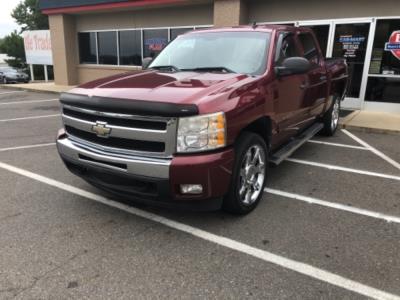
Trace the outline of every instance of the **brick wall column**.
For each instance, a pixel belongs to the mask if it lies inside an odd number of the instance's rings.
[[[55,15],[49,15],[49,21],[52,47],[54,70],[55,83],[59,85],[74,85],[78,84],[78,80],[77,65],[78,61],[77,38],[74,16],[59,14]]]
[[[244,0],[214,0],[214,26],[218,27],[229,26],[234,26],[243,25],[248,23],[247,7]]]

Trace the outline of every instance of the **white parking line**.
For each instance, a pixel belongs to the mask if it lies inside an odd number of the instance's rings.
[[[35,116],[29,117],[18,118],[10,119],[6,119],[0,120],[0,122],[4,122],[17,121],[25,120],[38,119],[44,118],[57,117],[61,115],[59,114],[54,114],[50,115]]]
[[[26,104],[37,103],[46,102],[57,101],[60,99],[56,98],[58,99],[54,99],[38,100],[30,100],[26,101],[20,100],[22,101],[16,101],[10,102],[0,103],[0,105],[13,105]]]
[[[129,213],[164,225],[174,229],[213,243],[230,249],[282,267],[316,279],[374,299],[381,299],[400,300],[400,296],[386,292],[347,278],[302,262],[297,261],[260,249],[256,248],[240,242],[199,229],[158,215],[148,212],[117,202],[108,199],[104,197],[75,187],[35,173],[0,162],[0,168],[29,178],[71,193],[124,211]]]
[[[0,93],[0,95],[10,94],[15,93],[24,93],[27,91],[11,91],[7,92],[4,92]]]
[[[400,163],[392,159],[380,151],[370,145],[356,136],[345,129],[342,129],[342,133],[343,132],[351,138],[358,142],[360,144],[367,148],[372,152],[378,156],[385,160],[396,168],[400,170]]]
[[[400,181],[400,176],[391,175],[373,172],[368,171],[349,168],[326,164],[315,162],[304,160],[291,158],[287,158],[286,161],[297,163],[305,165],[309,165],[324,168],[331,170],[335,170],[353,173],[365,175],[370,176],[379,177],[383,178],[396,180]]]
[[[52,146],[56,145],[56,143],[47,143],[43,144],[40,144],[30,145],[14,147],[4,148],[0,148],[0,152],[10,151],[17,150],[27,149],[36,148]]]
[[[368,150],[370,149],[361,146],[357,146],[344,144],[338,143],[325,142],[316,140],[308,140],[309,143],[321,144],[325,145],[341,147],[348,148],[356,149],[361,150]]]
[[[400,217],[388,215],[381,213],[359,208],[354,207],[337,203],[331,202],[326,201],[310,197],[297,194],[291,193],[269,188],[265,188],[265,192],[276,195],[284,197],[302,201],[312,204],[316,204],[322,206],[328,207],[361,215],[379,219],[384,220],[388,222],[400,223]]]

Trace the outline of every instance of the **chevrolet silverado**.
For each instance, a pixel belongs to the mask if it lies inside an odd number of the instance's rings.
[[[130,200],[155,205],[202,209],[224,209],[235,214],[246,214],[256,207],[262,197],[268,173],[268,165],[277,165],[290,155],[303,143],[319,132],[329,136],[334,134],[338,125],[340,102],[345,96],[347,84],[347,66],[344,59],[324,59],[316,38],[311,29],[277,25],[256,25],[226,28],[201,30],[184,34],[175,39],[154,59],[144,58],[142,71],[121,74],[87,83],[61,95],[63,127],[58,133],[57,142],[58,151],[68,169],[100,189]]]

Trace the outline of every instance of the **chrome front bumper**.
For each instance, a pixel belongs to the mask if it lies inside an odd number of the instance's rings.
[[[63,137],[57,140],[57,145],[58,151],[63,158],[83,167],[91,167],[89,166],[104,168],[112,171],[116,171],[122,174],[134,176],[149,177],[163,179],[169,179],[169,171],[171,163],[171,159],[163,158],[164,159],[132,156],[118,155],[108,153],[94,149],[70,140],[66,137]]]

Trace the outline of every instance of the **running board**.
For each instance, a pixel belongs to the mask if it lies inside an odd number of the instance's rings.
[[[287,144],[281,148],[276,152],[273,154],[269,161],[271,163],[274,165],[278,165],[291,155],[301,146],[319,132],[324,126],[322,123],[316,123],[303,132],[298,136],[294,138]]]

